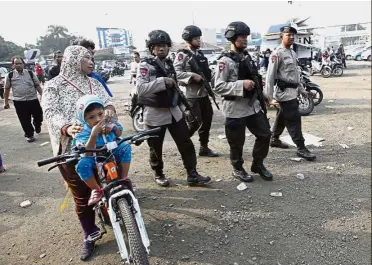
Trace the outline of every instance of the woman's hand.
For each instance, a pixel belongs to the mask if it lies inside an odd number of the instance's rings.
[[[117,115],[115,111],[111,108],[106,108],[105,111],[105,121],[108,122],[116,121],[117,119]]]
[[[67,130],[67,134],[71,136],[74,136],[74,134],[79,133],[82,131],[82,126],[78,125],[72,125],[68,127]]]

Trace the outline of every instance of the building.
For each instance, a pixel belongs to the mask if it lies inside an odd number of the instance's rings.
[[[133,45],[132,35],[131,35],[130,31],[125,29],[119,28],[103,28],[97,27],[96,30],[97,31],[99,47],[102,49],[103,48],[124,47]]]
[[[216,45],[220,47],[224,47],[230,43],[225,37],[224,34],[225,34],[225,30],[226,29],[222,28],[218,30],[214,29],[202,29],[203,36],[202,37],[203,41],[211,44]],[[257,39],[261,38],[261,34],[256,32],[252,32],[250,36],[249,35],[249,39]]]
[[[224,35],[225,31],[225,29],[220,29],[220,31],[216,33],[215,37],[216,39],[216,45],[223,47],[227,45],[229,43],[227,39],[226,39]]]
[[[217,44],[216,33],[216,29],[214,28],[210,29],[204,28],[200,30],[202,30],[202,36],[201,38],[203,42],[205,42],[216,45]]]
[[[313,34],[313,44],[322,47],[337,46],[342,43],[345,46],[358,44],[359,45],[367,44],[371,42],[371,22],[365,22],[367,23],[362,23],[339,25],[319,27],[302,27],[298,29],[305,30]]]

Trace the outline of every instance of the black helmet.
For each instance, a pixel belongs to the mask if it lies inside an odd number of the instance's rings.
[[[186,41],[191,41],[193,37],[198,37],[202,36],[202,32],[199,27],[192,25],[185,27],[182,34],[182,38]]]
[[[250,29],[244,22],[236,21],[238,22],[233,22],[229,24],[225,31],[225,38],[230,41],[233,40],[235,40],[237,36],[242,35],[250,35]]]
[[[146,46],[149,48],[154,45],[157,44],[167,44],[170,48],[172,43],[170,36],[169,38],[169,34],[162,30],[152,30],[148,35],[148,40],[146,40]]]

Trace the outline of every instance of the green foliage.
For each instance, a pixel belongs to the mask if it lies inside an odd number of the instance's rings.
[[[58,50],[62,51],[62,53],[65,49],[65,48],[69,46],[71,41],[76,39],[78,37],[71,34],[69,33],[66,27],[57,25],[52,25],[48,26],[47,32],[45,36],[41,36],[38,38],[36,47],[41,50],[41,54],[46,55],[53,53]]]
[[[16,56],[22,56],[23,58],[23,53],[25,49],[23,47],[19,46],[14,43],[9,41],[5,41],[5,39],[4,38],[0,36],[0,61],[10,61],[11,57]]]

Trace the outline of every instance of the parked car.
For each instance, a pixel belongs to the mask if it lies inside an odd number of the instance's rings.
[[[8,72],[6,68],[4,67],[0,67],[0,98],[3,99],[4,89],[5,76],[6,76]]]
[[[364,50],[362,49],[366,46],[356,45],[352,45],[345,47],[345,56],[346,60],[350,60],[354,58],[355,57],[355,53],[360,52],[358,51]]]
[[[353,59],[357,61],[361,61],[362,59],[362,53],[366,51],[372,47],[370,46],[366,46],[368,47],[365,47],[361,50],[358,52],[357,52],[354,54],[354,58]]]
[[[365,61],[371,61],[371,47],[368,47],[363,53],[362,51],[361,58],[362,59]]]

